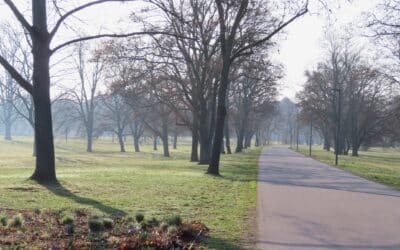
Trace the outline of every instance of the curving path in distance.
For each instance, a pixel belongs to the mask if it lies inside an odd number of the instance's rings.
[[[257,248],[270,250],[279,249],[308,249],[312,250],[321,249],[371,249],[375,250],[384,249],[393,249],[400,250],[400,192],[380,184],[369,181],[346,172],[319,162],[283,147],[271,147],[264,149],[259,161],[257,220],[258,218]]]

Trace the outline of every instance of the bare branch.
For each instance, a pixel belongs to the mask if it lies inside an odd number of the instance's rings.
[[[15,16],[25,29],[27,29],[31,34],[32,30],[32,27],[25,18],[22,14],[14,4],[12,0],[4,0],[4,1],[8,6],[11,10]]]
[[[236,51],[231,60],[233,61],[235,59],[243,54],[247,50],[249,50],[262,44],[268,41],[286,27],[300,17],[308,13],[308,1],[307,1],[304,7],[304,8],[291,18],[285,22],[283,23],[272,32],[265,37],[246,46],[245,46],[237,51]]]
[[[21,87],[25,89],[28,93],[32,94],[33,91],[33,87],[31,83],[30,83],[22,76],[18,72],[5,58],[0,55],[0,63],[8,72],[18,83]]]
[[[77,38],[66,42],[57,46],[53,49],[51,50],[51,54],[52,54],[58,50],[75,43],[85,41],[103,38],[125,38],[134,36],[145,35],[160,35],[175,36],[177,35],[168,32],[156,31],[143,31],[141,32],[135,32],[123,34],[102,34]]]
[[[62,15],[61,16],[59,20],[56,23],[54,27],[50,33],[50,38],[53,38],[59,28],[66,19],[70,16],[82,10],[92,6],[104,3],[111,2],[119,2],[136,1],[134,0],[99,0],[91,2],[82,5],[71,10]]]

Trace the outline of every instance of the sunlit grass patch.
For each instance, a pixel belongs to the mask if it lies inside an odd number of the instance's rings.
[[[396,149],[372,148],[367,151],[360,151],[358,157],[354,157],[350,155],[339,155],[339,167],[362,177],[391,186],[397,189],[400,189],[400,150]],[[333,152],[324,151],[321,146],[312,146],[312,156],[316,159],[328,164],[333,165],[335,164],[335,156]],[[308,155],[308,147],[302,146],[298,148],[302,154]]]
[[[261,148],[252,149],[242,154],[222,155],[221,170],[222,177],[214,177],[205,174],[207,166],[202,166],[189,162],[190,144],[187,140],[180,143],[177,150],[171,149],[171,159],[162,158],[162,148],[155,152],[150,145],[143,145],[141,153],[119,153],[118,144],[105,140],[95,141],[93,153],[86,153],[84,141],[75,139],[68,141],[56,140],[56,151],[57,173],[60,186],[42,186],[26,179],[33,173],[32,142],[23,138],[17,143],[0,141],[0,207],[21,209],[28,208],[64,209],[71,210],[86,208],[103,214],[116,214],[120,213],[133,216],[140,212],[147,218],[155,217],[162,218],[179,214],[184,221],[198,220],[206,224],[211,230],[210,246],[217,249],[227,249],[237,247],[244,233],[249,230],[247,220],[248,212],[256,207],[256,187],[257,161]],[[133,151],[132,145],[127,145],[128,150]]]

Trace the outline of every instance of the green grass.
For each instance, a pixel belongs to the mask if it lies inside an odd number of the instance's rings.
[[[67,209],[88,208],[100,213],[111,214],[121,213],[133,216],[140,211],[148,218],[153,216],[161,218],[179,213],[185,221],[200,220],[211,229],[210,247],[218,249],[236,249],[241,242],[242,238],[249,230],[249,212],[256,207],[256,187],[257,161],[261,148],[252,149],[243,154],[222,156],[221,169],[222,177],[215,177],[205,174],[207,168],[188,161],[190,145],[178,145],[178,150],[171,149],[172,158],[168,159],[161,156],[161,149],[157,152],[152,151],[151,145],[142,147],[143,153],[118,153],[119,145],[106,141],[95,141],[95,153],[86,153],[83,141],[71,140],[67,143],[61,140],[56,140],[56,153],[57,175],[61,185],[57,186],[42,186],[26,179],[33,173],[34,159],[31,155],[32,150],[31,141],[18,137],[16,141],[10,142],[0,141],[0,208],[32,208]],[[132,150],[132,145],[127,145],[127,150]]]
[[[345,156],[339,155],[339,165],[338,167],[370,180],[382,183],[393,187],[400,190],[400,151],[395,149],[377,148],[373,148],[367,151],[359,151],[359,157],[353,157],[350,155]],[[312,153],[313,158],[333,166],[335,163],[335,157],[334,153],[323,150],[321,146],[313,146]],[[299,150],[302,154],[308,155],[308,147],[300,145]]]

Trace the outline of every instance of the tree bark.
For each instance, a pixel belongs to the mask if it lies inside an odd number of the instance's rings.
[[[118,131],[117,135],[120,146],[120,152],[122,152],[122,153],[126,152],[125,147],[124,140],[123,131]]]
[[[221,73],[220,85],[218,91],[218,100],[215,131],[213,139],[212,150],[211,158],[207,173],[214,175],[219,175],[220,150],[223,139],[223,135],[224,125],[226,114],[226,98],[227,92],[229,85],[230,58],[230,54],[231,48],[228,48],[229,52],[227,51],[223,51],[223,67]]]
[[[37,149],[35,139],[34,137],[33,142],[33,149],[32,156],[35,157],[36,157],[37,153],[36,147]]]
[[[157,140],[158,136],[156,135],[154,135],[153,138],[153,150],[155,151],[159,150],[157,148],[157,143],[158,145]]]
[[[330,151],[331,145],[331,141],[330,137],[328,133],[324,133],[324,144],[323,149],[327,151]]]
[[[173,145],[173,149],[177,149],[177,147],[178,135],[176,131],[174,134]]]
[[[200,118],[201,124],[199,124],[199,132],[200,152],[200,157],[199,164],[201,165],[205,165],[209,164],[210,160],[210,156],[211,140],[210,138],[212,133],[209,119],[211,118],[204,112],[202,112],[202,114]]]
[[[190,162],[197,162],[199,161],[198,154],[198,145],[199,141],[198,137],[198,133],[197,129],[193,129],[192,134],[192,141],[191,158]]]
[[[86,151],[88,152],[92,152],[93,150],[93,117],[91,117],[89,121],[88,126],[86,130],[87,130],[87,147]]]
[[[37,0],[32,1],[33,19],[33,27],[35,32],[32,36],[33,70],[33,97],[35,112],[35,138],[37,150],[36,167],[34,172],[31,178],[40,182],[52,182],[56,181],[53,132],[50,93],[50,86],[49,63],[50,55],[49,42],[50,42],[47,25],[46,0]]]
[[[258,130],[255,135],[256,135],[255,142],[255,147],[257,147],[261,146],[260,139],[260,131]]]
[[[238,134],[237,146],[236,147],[235,152],[238,153],[242,152],[244,148],[246,148],[245,142],[245,138],[247,133],[248,115],[249,113],[247,107],[247,102],[245,99],[243,102],[243,106],[241,109],[241,113],[240,115],[241,119]]]
[[[245,147],[246,149],[251,147],[251,143],[253,135],[253,133],[249,131],[249,132],[246,133],[245,140]]]
[[[168,123],[163,118],[162,125],[162,135],[163,149],[163,153],[164,157],[170,157],[169,149],[168,132]]]
[[[132,125],[131,123],[129,126],[132,134],[133,139],[133,143],[135,152],[140,152],[140,139],[142,135],[142,133],[139,123],[138,125],[138,121],[134,121]]]
[[[232,154],[230,142],[230,134],[229,123],[228,119],[226,119],[225,124],[224,131],[225,139],[226,153],[228,154]]]
[[[210,144],[208,140],[208,138],[203,138],[203,136],[200,136],[200,159],[199,164],[201,165],[205,165],[209,164],[210,160]]]
[[[139,142],[140,138],[136,136],[133,136],[134,146],[135,153],[136,152],[140,152],[140,144]]]

